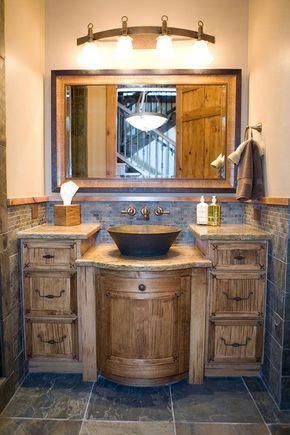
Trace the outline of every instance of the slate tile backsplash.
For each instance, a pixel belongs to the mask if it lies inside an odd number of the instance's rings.
[[[282,409],[286,409],[290,407],[290,359],[289,355],[290,351],[290,251],[290,207],[285,206],[261,205],[245,204],[244,217],[244,222],[261,228],[271,234],[271,239],[269,243],[268,270],[268,284],[266,308],[266,321],[265,338],[264,361],[262,367],[262,374],[267,385],[274,397],[278,405]],[[261,221],[257,222],[254,218],[254,208],[260,208]]]

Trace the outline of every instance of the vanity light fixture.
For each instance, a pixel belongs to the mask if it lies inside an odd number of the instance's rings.
[[[158,54],[163,57],[169,57],[172,53],[172,42],[174,36],[179,39],[192,39],[197,40],[193,47],[194,64],[204,67],[208,65],[212,59],[211,53],[209,52],[208,43],[215,43],[215,37],[211,35],[204,33],[203,29],[204,25],[203,21],[198,21],[198,31],[172,27],[168,27],[168,17],[165,15],[161,16],[162,26],[138,26],[128,27],[128,17],[124,16],[121,18],[122,27],[93,33],[92,23],[90,25],[88,34],[77,39],[77,45],[82,45],[90,42],[102,40],[108,38],[113,38],[117,37],[117,52],[119,56],[125,57],[132,53],[132,49],[136,43],[139,48],[148,48],[148,39],[157,39],[156,44],[156,49]]]
[[[98,48],[95,41],[94,42],[93,29],[93,24],[89,23],[87,27],[88,29],[87,39],[85,43],[83,45],[82,50],[80,54],[80,63],[88,68],[95,68],[99,66],[99,60],[100,56],[99,55]]]

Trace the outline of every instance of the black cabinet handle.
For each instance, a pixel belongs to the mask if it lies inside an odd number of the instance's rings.
[[[140,284],[138,287],[139,290],[141,291],[145,291],[146,290],[146,286],[144,284]]]
[[[246,257],[239,254],[240,255],[234,256],[234,260],[240,261],[245,260]]]
[[[59,294],[59,295],[48,294],[46,295],[42,295],[38,289],[35,289],[35,294],[36,292],[39,296],[39,297],[43,298],[52,299],[57,298],[61,298],[62,296],[65,292],[65,290],[61,290]]]
[[[42,258],[47,259],[53,259],[54,257],[54,255],[48,254],[42,256],[44,257]]]
[[[240,296],[233,297],[229,297],[228,293],[224,292],[222,293],[226,296],[227,300],[232,300],[238,302],[246,300],[249,300],[250,298],[253,294],[253,292],[250,292],[247,297],[238,297]]]
[[[40,334],[36,337],[38,337],[42,343],[49,344],[49,345],[60,344],[66,339],[66,335],[62,336],[62,338],[55,340],[56,339],[44,340]]]
[[[250,340],[251,342],[251,338],[249,337],[246,338],[246,342],[244,343],[239,343],[235,342],[231,343],[227,343],[225,339],[223,337],[219,338],[224,342],[225,346],[230,347],[238,348],[239,347],[246,347],[248,344]]]

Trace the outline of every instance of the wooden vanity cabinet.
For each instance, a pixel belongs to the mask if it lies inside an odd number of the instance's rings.
[[[262,362],[263,346],[267,263],[267,241],[256,240],[252,238],[248,240],[231,240],[227,235],[227,240],[202,240],[197,237],[197,244],[202,251],[212,262],[212,268],[209,272],[208,303],[206,326],[207,330],[205,371],[205,375],[221,375],[225,376],[238,375],[249,375],[258,373]]]
[[[158,272],[123,272],[101,271],[97,291],[97,311],[101,314],[97,319],[97,328],[99,335],[98,367],[103,375],[118,382],[139,385],[151,385],[163,383],[187,376],[189,368],[190,299],[190,286],[191,282],[190,271]]]

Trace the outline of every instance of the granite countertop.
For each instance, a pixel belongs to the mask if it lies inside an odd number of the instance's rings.
[[[173,245],[166,256],[153,258],[128,257],[122,256],[117,247],[113,244],[98,244],[88,250],[81,258],[76,261],[76,266],[93,266],[104,269],[125,270],[152,271],[173,270],[200,267],[211,267],[211,261],[205,258],[201,252],[196,248],[189,245]]]
[[[49,224],[44,224],[39,226],[34,227],[21,231],[17,232],[17,238],[26,239],[57,239],[80,240],[84,240],[90,237],[98,232],[101,228],[100,224],[83,224],[72,226],[60,226]]]
[[[244,224],[236,225],[232,225],[224,224],[220,226],[207,226],[203,225],[191,224],[189,227],[193,234],[198,237],[202,240],[216,240],[220,239],[225,240],[266,240],[270,238],[269,233],[252,226]]]

